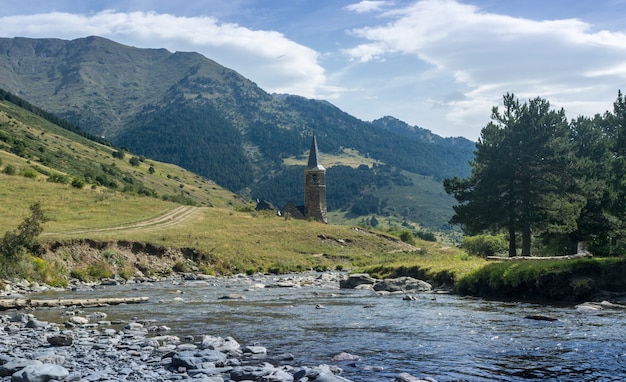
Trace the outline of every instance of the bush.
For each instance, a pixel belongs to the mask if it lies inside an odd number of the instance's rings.
[[[185,273],[189,272],[189,268],[188,264],[183,261],[179,260],[173,265],[172,270],[175,272],[181,273]]]
[[[9,164],[3,169],[3,173],[7,175],[15,175],[17,172],[17,170],[13,165]]]
[[[402,241],[408,244],[414,245],[416,244],[416,240],[415,237],[411,231],[407,230],[404,230],[400,232],[399,237]]]
[[[29,167],[22,169],[20,173],[23,176],[27,178],[33,179],[37,178],[37,172],[33,169]]]
[[[87,267],[87,273],[92,279],[99,280],[109,278],[113,275],[113,271],[112,271],[110,266],[107,262],[103,261],[98,261],[98,262]]]
[[[470,255],[481,257],[493,256],[498,253],[505,252],[508,250],[508,243],[502,235],[477,235],[475,236],[465,236],[461,242],[461,248],[465,249]]]
[[[49,182],[50,182],[62,184],[68,184],[70,180],[68,176],[60,174],[55,173],[51,173],[47,180]]]
[[[122,150],[117,150],[119,151],[114,151],[112,154],[113,157],[119,159],[123,160],[125,156],[125,152]]]
[[[8,259],[17,259],[34,245],[36,238],[40,235],[43,230],[42,224],[49,220],[44,214],[44,213],[39,202],[33,204],[29,207],[31,211],[31,216],[25,219],[18,227],[15,231],[10,232],[6,232],[3,238],[0,242],[0,255],[1,255]]]
[[[71,183],[72,187],[79,189],[82,189],[85,185],[85,181],[82,179],[78,177],[77,177],[73,179]]]

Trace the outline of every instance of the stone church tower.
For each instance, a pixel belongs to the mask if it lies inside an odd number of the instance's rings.
[[[320,163],[317,144],[315,135],[313,137],[310,152],[308,160],[308,164],[304,172],[305,177],[304,194],[304,215],[308,218],[312,218],[327,224],[326,186],[325,179],[326,170]]]

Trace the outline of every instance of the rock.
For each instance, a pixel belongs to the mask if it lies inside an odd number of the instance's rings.
[[[231,380],[236,381],[248,381],[246,380],[256,381],[260,380],[264,377],[270,375],[274,371],[274,367],[270,364],[266,363],[258,366],[242,366],[236,367],[230,372],[230,376]]]
[[[262,355],[267,353],[267,349],[265,347],[261,346],[254,346],[250,345],[252,346],[246,346],[243,350],[244,353],[256,355]]]
[[[77,316],[71,316],[68,321],[74,324],[80,325],[84,325],[89,323],[89,319],[85,317]]]
[[[374,291],[400,292],[412,291],[419,292],[427,292],[432,290],[432,286],[428,283],[411,277],[401,277],[393,279],[386,279],[379,282],[374,285]]]
[[[16,313],[11,319],[10,321],[13,322],[17,322],[26,323],[31,319],[34,317],[30,314],[22,313]]]
[[[527,319],[537,320],[544,321],[558,321],[558,319],[554,317],[538,314],[534,314],[532,315],[528,315],[524,317]]]
[[[342,352],[333,356],[331,360],[334,362],[357,361],[361,361],[361,357],[357,355],[354,355],[346,352]]]
[[[34,318],[32,318],[26,323],[25,327],[30,328],[36,329],[43,328],[47,326],[47,324],[38,320]]]
[[[209,349],[227,353],[232,352],[240,352],[240,344],[233,338],[229,336],[225,338],[220,337],[208,336],[203,336],[202,341],[200,347],[202,349]]]
[[[293,361],[295,358],[293,354],[289,353],[285,353],[283,354],[279,354],[272,357],[273,360],[279,362]]]
[[[217,299],[224,300],[241,300],[245,299],[245,296],[239,294],[233,293],[232,294],[221,296]]]
[[[12,375],[18,371],[21,370],[30,365],[40,365],[44,364],[40,361],[21,358],[15,358],[0,366],[0,377],[4,377]]]
[[[136,322],[131,322],[124,326],[125,331],[126,330],[140,330],[144,328],[144,325],[140,323]]]
[[[270,284],[265,287],[269,288],[296,288],[301,287],[299,283],[295,281],[282,281],[271,284]]]
[[[73,336],[68,334],[57,334],[59,335],[54,335],[47,338],[48,343],[49,343],[53,346],[69,346],[73,344]]]
[[[51,380],[63,380],[69,376],[69,371],[62,366],[50,364],[42,364],[38,365],[30,365],[17,372],[12,375],[11,382],[47,382]]]
[[[342,373],[341,369],[336,368],[332,368],[327,365],[320,365],[312,369],[307,371],[306,377],[308,380],[318,382],[350,382],[349,380],[338,375],[336,375]]]
[[[394,382],[430,382],[430,381],[417,378],[407,373],[400,373],[391,381]]]
[[[377,280],[369,276],[369,274],[352,274],[340,280],[339,284],[341,289],[353,289],[361,285],[374,285]]]

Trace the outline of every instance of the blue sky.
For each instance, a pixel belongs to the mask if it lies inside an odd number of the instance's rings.
[[[128,0],[4,0],[0,12],[0,36],[71,39],[96,35],[141,48],[165,48],[171,51],[196,51],[242,74],[269,92],[287,93],[328,100],[350,114],[367,121],[390,115],[443,136],[463,136],[475,141],[490,119],[491,108],[500,104],[503,94],[511,91],[522,100],[539,97],[548,99],[554,108],[564,108],[569,120],[581,115],[590,116],[610,110],[619,90],[626,90],[626,0],[536,0],[514,1],[492,0],[392,0],[387,1],[307,0],[190,0],[183,1]]]

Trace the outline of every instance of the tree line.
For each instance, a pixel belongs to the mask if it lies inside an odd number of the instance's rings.
[[[554,110],[548,101],[539,97],[522,102],[512,94],[504,94],[502,107],[493,107],[491,120],[482,130],[471,163],[471,174],[466,178],[453,177],[444,180],[444,189],[457,199],[451,223],[460,225],[466,235],[491,234],[505,234],[508,239],[508,254],[528,256],[533,252],[572,254],[580,242],[595,254],[620,254],[626,223],[626,100],[620,90],[612,111],[590,117],[584,115],[568,122],[563,109]]]

